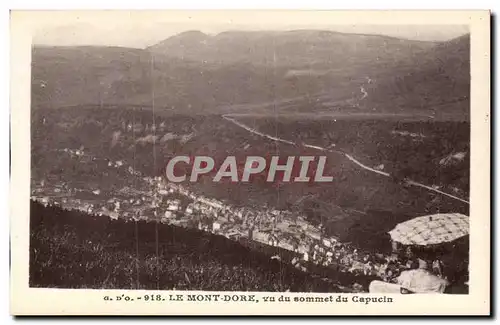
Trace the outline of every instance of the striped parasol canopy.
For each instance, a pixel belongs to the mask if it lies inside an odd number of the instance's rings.
[[[423,246],[450,242],[469,234],[469,217],[465,215],[457,213],[447,213],[445,214],[438,214],[418,217],[408,221],[398,224],[394,229],[389,232],[391,239],[405,245],[419,245]]]

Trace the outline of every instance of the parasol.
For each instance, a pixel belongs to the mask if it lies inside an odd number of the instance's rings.
[[[430,245],[453,241],[469,234],[469,217],[465,215],[457,213],[449,213],[445,214],[438,214],[419,217],[413,219],[399,224],[395,228],[389,232],[391,239],[405,245]]]

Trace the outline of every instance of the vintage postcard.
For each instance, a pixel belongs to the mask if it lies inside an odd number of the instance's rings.
[[[11,11],[11,313],[15,315],[489,315],[490,302],[490,12],[481,11]]]

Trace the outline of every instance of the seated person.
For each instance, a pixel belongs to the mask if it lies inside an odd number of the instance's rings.
[[[449,283],[447,280],[443,279],[429,271],[429,266],[427,262],[421,259],[418,259],[418,268],[410,270],[404,271],[401,274],[397,279],[397,281],[402,287],[414,292],[419,293],[444,293],[445,290]]]
[[[406,261],[405,268],[410,270],[415,269],[417,269],[419,265],[418,263],[419,263],[417,259],[413,258],[410,258]]]
[[[428,270],[428,265],[426,261],[419,259],[419,264],[417,269],[415,269],[404,271],[395,279],[396,283],[391,283],[379,281],[372,281],[369,288],[369,293],[444,293],[449,283],[448,281],[433,274]]]
[[[439,259],[441,258],[437,258],[433,261],[432,265],[432,269],[433,273],[440,277],[443,277],[443,262]]]

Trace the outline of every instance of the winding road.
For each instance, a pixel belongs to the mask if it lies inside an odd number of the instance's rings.
[[[302,146],[314,149],[321,151],[326,152],[336,153],[342,155],[352,162],[359,166],[361,168],[374,173],[387,177],[392,177],[389,173],[383,172],[367,166],[363,164],[352,156],[344,152],[339,150],[329,149],[317,146],[306,144],[298,144],[294,142],[266,134],[252,128],[238,121],[234,118],[228,114],[221,116],[226,120],[252,133],[271,140],[295,146]],[[406,179],[407,184],[413,186],[420,187],[425,189],[448,197],[466,204],[470,204],[469,201],[445,192],[441,191],[430,186],[425,185],[412,180]]]

